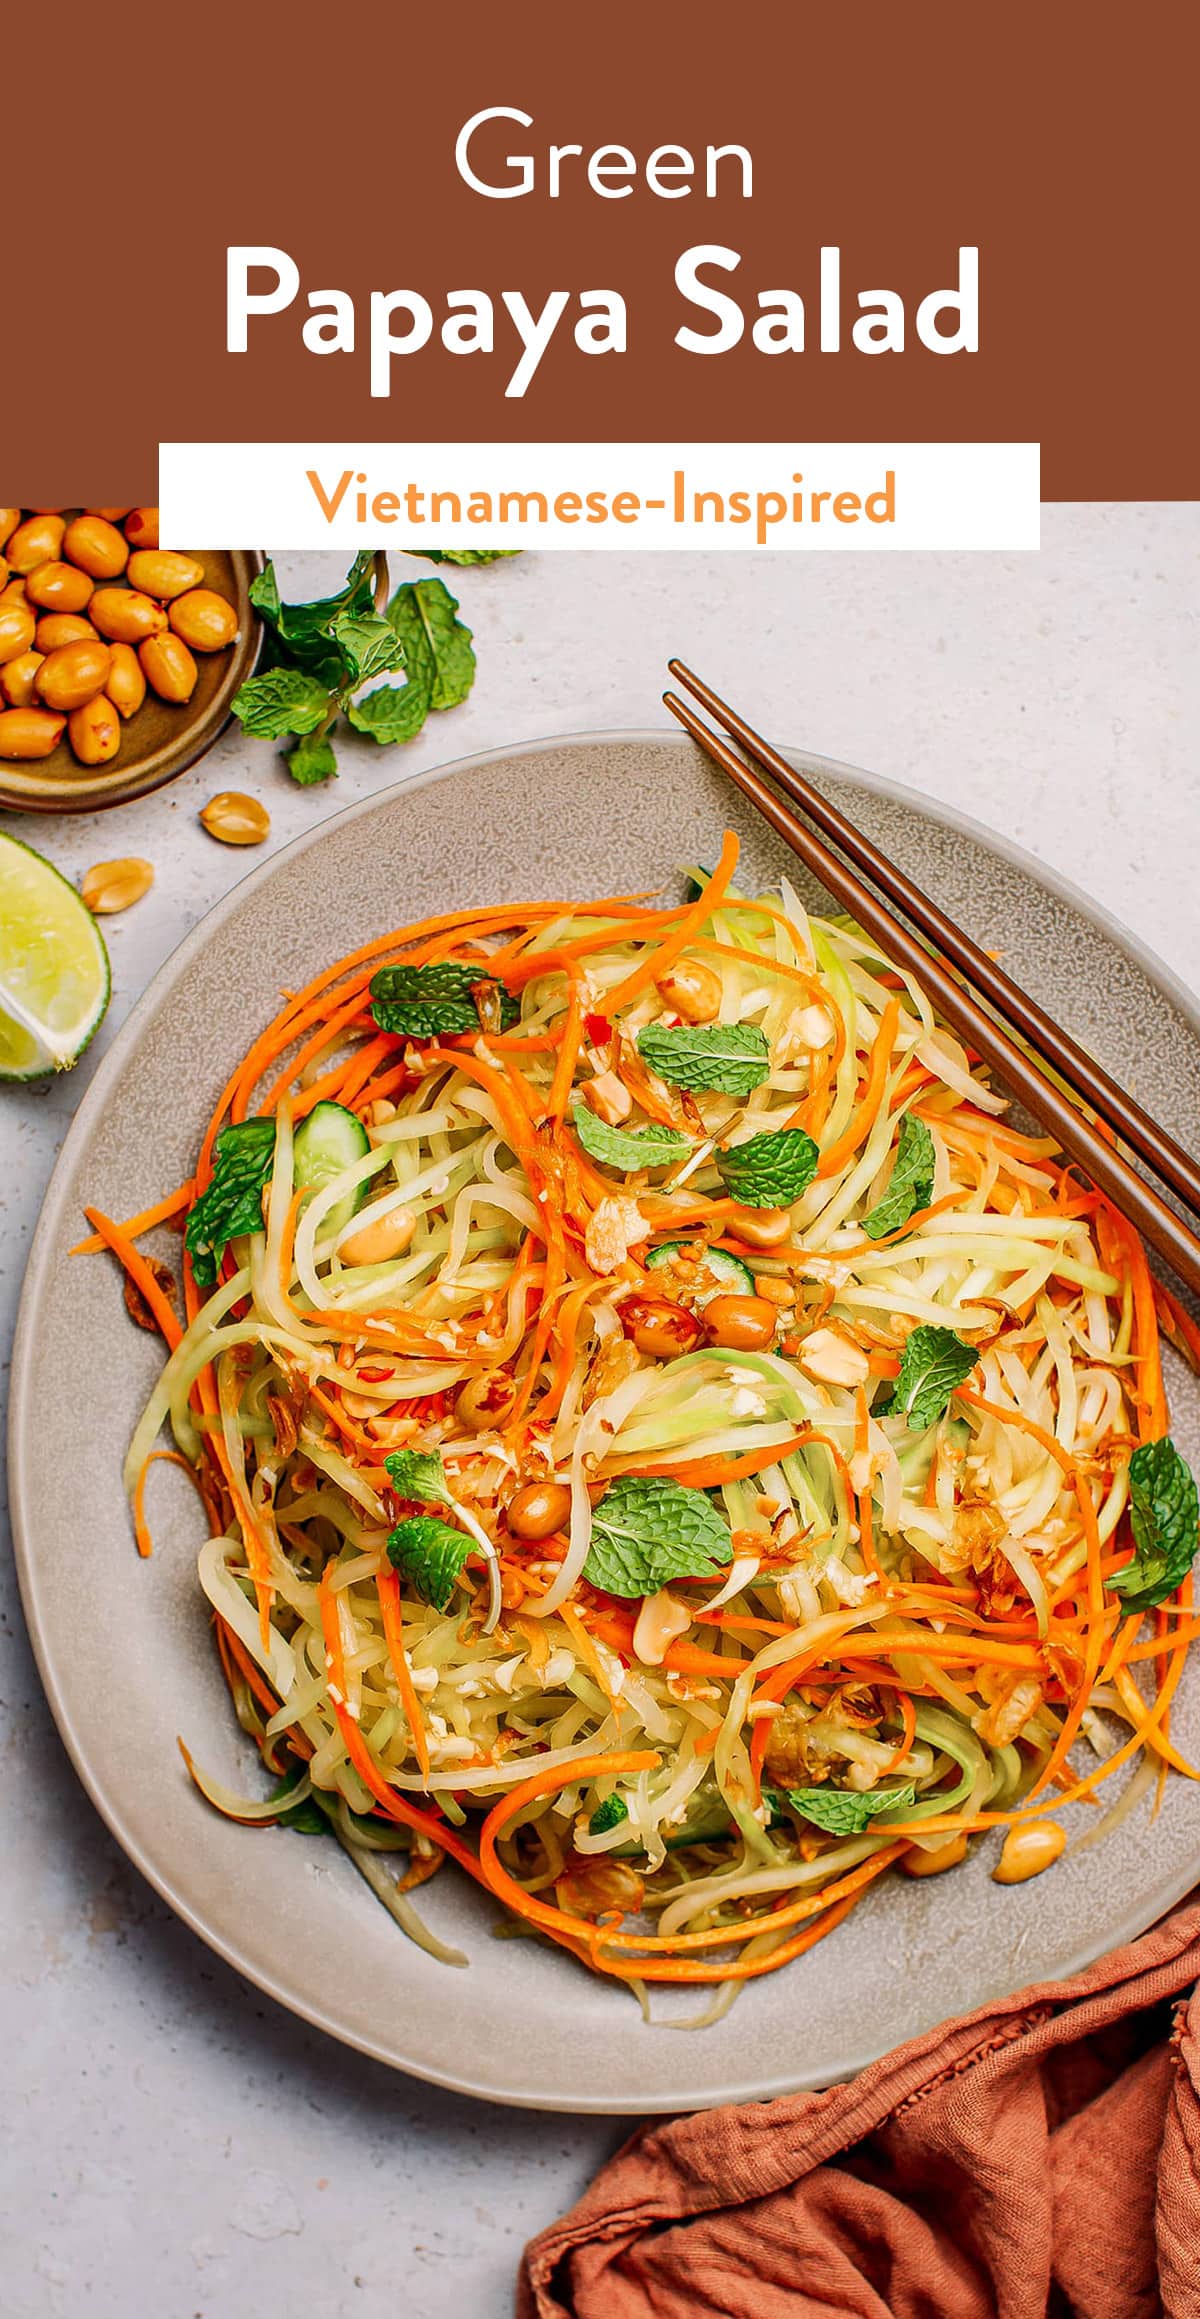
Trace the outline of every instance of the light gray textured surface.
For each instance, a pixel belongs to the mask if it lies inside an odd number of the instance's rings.
[[[495,2113],[417,2088],[305,2031],[226,1973],[147,1895],[79,1796],[48,1722],[14,1615],[8,1670],[6,1905],[11,1927],[9,2055],[15,2059],[6,2304],[21,2319],[86,2310],[105,2319],[143,2308],[181,2319],[278,2310],[381,2315],[399,2296],[419,2318],[507,2312],[518,2241],[570,2197],[613,2140],[611,2125]],[[1194,906],[1200,835],[1195,803],[1197,515],[1193,508],[1047,510],[1042,556],[879,559],[540,558],[463,576],[460,592],[477,636],[482,671],[475,699],[407,752],[409,767],[536,732],[648,722],[668,650],[690,656],[780,735],[865,764],[963,806],[1060,866],[1148,939],[1192,985],[1200,984],[1200,936]],[[155,893],[111,930],[117,998],[100,1043],[180,934],[246,865],[203,837],[194,810],[217,786],[248,785],[271,802],[277,839],[308,825],[335,801],[290,791],[267,751],[233,738],[175,788],[105,820],[13,825],[72,875],[107,854],[144,851],[159,869]],[[54,1149],[92,1063],[43,1093],[4,1091],[3,1302],[9,1325],[24,1249]],[[363,745],[345,764],[338,805],[392,779],[400,762]]]

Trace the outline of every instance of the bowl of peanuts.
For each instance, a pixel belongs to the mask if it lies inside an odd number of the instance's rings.
[[[131,800],[178,776],[211,746],[227,722],[233,697],[255,666],[263,632],[249,600],[250,585],[265,560],[256,550],[184,552],[160,548],[156,508],[17,509],[0,508],[0,807],[38,811],[90,810]]]

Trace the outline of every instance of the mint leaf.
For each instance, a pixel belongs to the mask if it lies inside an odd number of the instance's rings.
[[[801,1129],[783,1129],[762,1133],[733,1148],[717,1155],[718,1169],[729,1193],[741,1204],[758,1207],[787,1207],[796,1202],[814,1178],[819,1160],[818,1145]]]
[[[1131,1520],[1135,1549],[1133,1560],[1106,1581],[1111,1591],[1121,1597],[1123,1615],[1156,1607],[1177,1589],[1190,1570],[1197,1549],[1200,1514],[1197,1486],[1191,1470],[1168,1436],[1135,1449],[1129,1461]]]
[[[282,606],[273,561],[268,561],[263,571],[255,576],[249,587],[248,594],[250,603],[268,625],[277,627],[282,611]]]
[[[655,1594],[671,1579],[707,1575],[729,1563],[732,1553],[731,1533],[705,1493],[664,1479],[642,1479],[626,1476],[614,1481],[594,1510],[590,1546],[582,1575],[593,1585],[608,1593],[629,1597]]]
[[[395,1569],[420,1598],[441,1613],[447,1609],[463,1566],[475,1546],[471,1536],[434,1516],[422,1515],[403,1519],[389,1535],[386,1551]]]
[[[285,756],[286,765],[293,779],[302,786],[314,785],[337,775],[337,763],[335,751],[329,737],[315,734],[301,737]]]
[[[471,632],[458,618],[458,604],[439,578],[402,584],[388,604],[387,617],[403,647],[403,662],[411,682],[416,681],[435,712],[458,704],[468,696],[476,674]]]
[[[435,1451],[426,1453],[414,1450],[402,1450],[391,1454],[384,1460],[386,1470],[399,1497],[405,1500],[450,1505],[452,1501],[440,1452]]]
[[[891,1812],[908,1812],[915,1800],[915,1789],[911,1782],[898,1787],[861,1793],[849,1790],[821,1787],[787,1791],[790,1803],[801,1815],[826,1832],[837,1835],[863,1834],[871,1821]]]
[[[248,679],[235,695],[231,707],[247,735],[275,740],[289,734],[305,735],[313,731],[330,711],[329,688],[316,676],[296,668],[276,668]]]
[[[383,684],[359,701],[347,703],[345,712],[350,726],[381,744],[403,743],[415,737],[425,722],[429,707],[429,696],[411,676],[402,688]]]
[[[900,1368],[892,1395],[874,1410],[875,1416],[901,1415],[912,1432],[924,1432],[944,1415],[954,1392],[976,1366],[979,1356],[977,1349],[947,1327],[922,1324],[911,1331],[904,1344]]]
[[[518,555],[522,551],[482,550],[437,551],[420,548],[409,548],[407,552],[428,561],[463,566],[485,565],[498,560],[508,560]]]
[[[287,659],[308,670],[329,659],[334,649],[333,624],[344,614],[369,614],[373,609],[373,552],[365,549],[357,555],[342,588],[334,596],[302,604],[286,605],[281,602],[273,564],[269,563],[262,574],[256,576],[249,590],[250,600],[272,633],[277,658]]]
[[[477,1033],[488,1026],[473,993],[500,994],[500,1029],[505,1029],[519,1018],[519,1004],[503,985],[487,977],[481,966],[448,959],[421,966],[400,965],[379,969],[370,982],[373,1017],[381,1030],[416,1040]]]
[[[572,1119],[576,1136],[586,1152],[601,1163],[625,1173],[662,1167],[676,1160],[690,1149],[689,1139],[677,1131],[656,1125],[649,1125],[633,1130],[618,1129],[601,1120],[584,1102],[573,1105]]]
[[[588,1821],[589,1832],[594,1835],[606,1832],[628,1819],[628,1807],[620,1795],[615,1793],[595,1808]]]
[[[344,662],[348,683],[355,688],[376,676],[403,666],[403,648],[395,629],[388,619],[379,614],[344,611],[337,616],[332,625],[331,634]]]
[[[928,1206],[933,1196],[935,1156],[931,1134],[925,1122],[905,1113],[902,1120],[893,1168],[884,1194],[865,1220],[864,1231],[871,1239],[880,1239],[900,1229],[915,1212]]]
[[[274,1118],[255,1118],[223,1127],[215,1140],[212,1180],[188,1214],[185,1239],[197,1285],[208,1289],[215,1285],[225,1247],[233,1237],[263,1230],[262,1193],[272,1171],[276,1131]]]
[[[717,1091],[733,1097],[746,1098],[769,1074],[771,1050],[760,1027],[744,1024],[670,1027],[654,1022],[638,1033],[636,1044],[643,1061],[665,1081],[694,1091]]]

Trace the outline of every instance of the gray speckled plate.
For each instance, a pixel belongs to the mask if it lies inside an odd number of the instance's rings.
[[[691,2036],[643,2025],[629,1997],[541,1946],[490,1938],[491,1908],[450,1866],[421,1899],[430,1922],[470,1954],[470,1971],[442,1968],[407,1943],[331,1843],[228,1825],[195,1796],[174,1745],[177,1732],[218,1776],[253,1787],[254,1756],[233,1725],[193,1567],[201,1530],[186,1482],[160,1467],[153,1483],[154,1560],[137,1560],[120,1483],[121,1454],[158,1365],[154,1341],[130,1326],[110,1264],[68,1258],[86,1199],[121,1217],[140,1209],[188,1174],[201,1125],[230,1067],[289,986],[371,935],[430,911],[501,899],[638,889],[670,880],[680,862],[712,858],[727,821],[744,833],[750,877],[772,882],[790,862],[716,770],[681,737],[630,734],[555,740],[480,757],[345,812],[282,852],[237,888],[180,947],[119,1035],[80,1111],[53,1180],[28,1268],[15,1362],[11,1419],[13,1509],[26,1610],[50,1703],[86,1788],[131,1858],[187,1922],[249,1978],[314,2023],[387,2062],[469,2093],[514,2103],[594,2111],[664,2111],[830,2083],[931,2024],[1031,1981],[1073,1970],[1146,1926],[1200,1875],[1200,1793],[1173,1780],[1157,1821],[1142,1811],[1113,1838],[1024,1887],[994,1886],[986,1846],[960,1872],[932,1881],[887,1880],[811,1956],[747,1989],[723,2023]],[[842,767],[802,758],[845,807],[982,939],[1187,1142],[1200,1108],[1200,1012],[1139,945],[1033,862],[953,816]],[[1194,1456],[1200,1440],[1200,1394],[1182,1373],[1173,1377],[1176,1434]],[[1174,1726],[1189,1755],[1200,1749],[1200,1681],[1185,1682]]]

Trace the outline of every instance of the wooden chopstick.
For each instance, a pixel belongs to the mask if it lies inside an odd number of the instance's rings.
[[[1137,1228],[1192,1292],[1200,1297],[1200,1240],[1013,1038],[930,950],[884,907],[865,884],[720,735],[712,730],[689,704],[668,691],[664,703],[709,756],[723,768],[824,887],[878,945],[885,958],[907,969],[929,994],[940,1014],[1000,1077]]]
[[[1155,1120],[960,927],[799,772],[686,665],[673,659],[668,666],[675,677],[819,828],[967,978],[998,1013],[1067,1081],[1072,1090],[1129,1144],[1189,1206],[1200,1213],[1200,1166]]]

